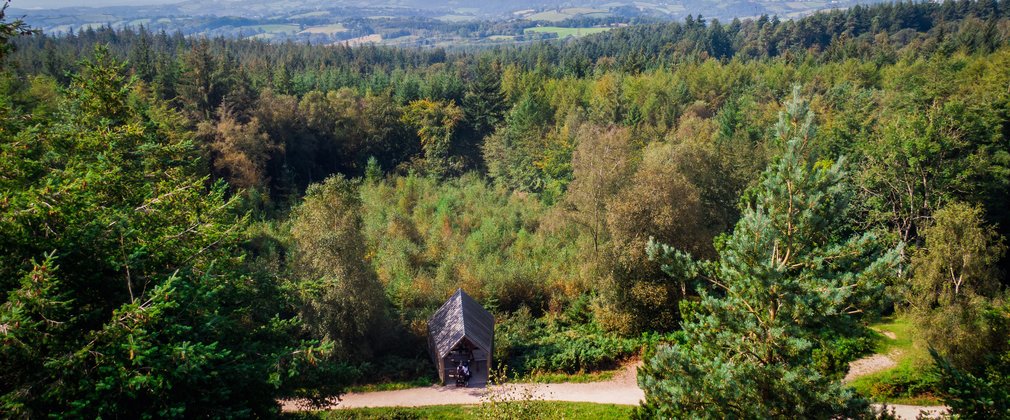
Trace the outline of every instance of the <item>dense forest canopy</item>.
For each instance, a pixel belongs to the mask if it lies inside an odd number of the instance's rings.
[[[933,392],[964,416],[1006,417],[1010,316],[1005,238],[1010,226],[1010,1],[964,1],[863,5],[789,21],[766,16],[727,23],[690,16],[683,22],[625,27],[585,38],[469,51],[333,46],[185,37],[141,28],[83,30],[60,37],[32,33],[21,21],[0,22],[0,282],[0,412],[10,416],[257,417],[277,414],[281,397],[325,402],[353,383],[413,380],[434,375],[425,348],[426,318],[460,286],[497,315],[496,357],[518,372],[584,372],[612,367],[644,350],[642,417],[870,416],[868,400],[840,383],[851,360],[874,351],[867,324],[894,312],[913,320],[917,341],[933,353],[928,375],[887,389]]]

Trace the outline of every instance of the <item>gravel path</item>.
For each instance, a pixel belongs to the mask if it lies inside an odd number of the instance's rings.
[[[888,355],[876,354],[856,360],[850,363],[849,371],[843,380],[846,384],[857,378],[874,373],[892,368],[897,365],[893,358],[898,355],[894,353]]]
[[[608,381],[583,383],[535,384],[519,384],[511,385],[510,392],[519,392],[528,391],[539,399],[561,401],[604,403],[627,405],[637,405],[644,397],[644,393],[637,385],[636,376],[639,363],[630,365]],[[339,403],[325,409],[336,409],[370,407],[413,407],[431,405],[466,404],[479,404],[487,388],[481,387],[458,388],[454,386],[435,386],[399,390],[345,394]],[[283,401],[283,411],[296,411],[305,409],[296,402],[292,401]]]
[[[628,366],[610,380],[601,382],[545,384],[520,384],[506,385],[509,393],[529,393],[542,400],[638,405],[644,398],[644,393],[637,385],[637,369],[642,363],[638,362]],[[468,388],[458,388],[454,386],[434,386],[392,391],[385,391],[345,394],[339,403],[323,409],[344,409],[370,407],[413,407],[433,405],[480,405],[482,396],[489,390],[476,384]],[[916,419],[921,409],[936,413],[947,408],[943,407],[927,407],[903,405],[889,405],[900,419]],[[283,410],[288,412],[307,409],[294,401],[283,401]],[[887,363],[879,360],[873,363],[865,362],[865,366],[879,366]],[[893,365],[893,360],[881,355]]]
[[[888,409],[894,409],[894,412],[897,418],[902,419],[913,420],[919,418],[920,413],[922,413],[924,419],[937,419],[942,418],[942,414],[946,412],[947,407],[943,406],[925,406],[897,405],[887,405]]]

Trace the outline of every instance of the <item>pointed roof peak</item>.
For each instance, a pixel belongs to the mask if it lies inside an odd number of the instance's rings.
[[[428,328],[440,357],[446,354],[464,337],[487,351],[492,351],[494,316],[461,288],[457,288],[456,292],[430,317]]]

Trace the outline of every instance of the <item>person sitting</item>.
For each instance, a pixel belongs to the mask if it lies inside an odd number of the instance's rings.
[[[468,382],[471,376],[471,375],[468,362],[464,362],[461,366],[462,368],[462,372],[464,379]]]
[[[462,362],[457,365],[456,372],[456,383],[457,387],[461,386],[465,386],[468,379],[468,374],[467,376],[466,371]]]

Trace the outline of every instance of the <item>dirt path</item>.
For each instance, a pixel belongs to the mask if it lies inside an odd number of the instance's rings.
[[[921,418],[928,419],[935,419],[942,418],[942,413],[946,413],[947,407],[941,406],[925,406],[899,405],[893,404],[886,406],[890,409],[893,409],[897,418],[902,419],[913,420],[918,418],[921,412],[924,416]],[[880,405],[874,405],[878,407]]]
[[[644,397],[644,393],[637,385],[637,368],[641,363],[636,363],[619,372],[610,381],[583,383],[536,384],[519,384],[511,385],[510,392],[528,391],[538,399],[558,401],[605,403],[627,405],[637,405]],[[454,386],[431,386],[404,390],[357,393],[351,393],[344,395],[339,403],[326,409],[335,409],[373,407],[413,407],[431,405],[466,404],[480,404],[486,389],[482,387],[458,388]],[[305,409],[292,401],[284,401],[283,406],[284,411],[296,411]]]
[[[893,353],[888,355],[876,354],[856,360],[850,363],[849,371],[843,380],[846,384],[857,378],[895,367],[897,364],[894,359],[898,354]]]
[[[522,384],[508,385],[510,393],[530,393],[540,400],[604,403],[626,405],[638,405],[644,398],[644,393],[637,385],[637,369],[642,363],[638,362],[627,367],[608,381],[585,383],[535,384]],[[415,407],[431,405],[478,405],[487,389],[480,387],[458,388],[454,386],[431,386],[402,390],[359,393],[351,393],[344,395],[339,403],[324,409],[344,409],[370,407]],[[900,405],[890,405],[900,419],[915,419],[921,410],[936,411],[946,407],[927,407]],[[292,401],[284,401],[283,411],[298,411],[307,409]]]

